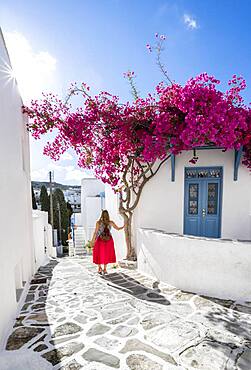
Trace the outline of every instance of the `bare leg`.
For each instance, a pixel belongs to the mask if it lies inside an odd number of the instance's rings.
[[[102,268],[100,263],[98,266],[98,273],[102,272]]]
[[[104,268],[103,272],[106,273],[107,273],[107,266],[108,265],[104,264]]]

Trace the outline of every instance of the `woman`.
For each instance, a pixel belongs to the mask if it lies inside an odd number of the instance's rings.
[[[98,274],[102,274],[102,269],[101,264],[105,265],[104,266],[103,273],[107,275],[107,263],[116,263],[116,257],[114,247],[114,242],[111,233],[111,229],[112,227],[117,230],[121,230],[125,227],[118,227],[114,222],[110,220],[108,211],[103,209],[100,219],[96,222],[96,226],[91,243],[93,245],[94,243],[93,254],[93,263],[98,264]]]

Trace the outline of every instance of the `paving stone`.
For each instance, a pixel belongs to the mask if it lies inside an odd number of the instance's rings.
[[[191,321],[202,323],[206,326],[211,329],[212,328],[216,330],[221,330],[225,332],[229,335],[236,335],[247,340],[251,340],[251,322],[249,317],[249,321],[246,315],[242,314],[241,313],[239,317],[239,313],[235,311],[230,311],[223,307],[218,309],[210,311],[203,315],[202,313],[196,313],[190,317]]]
[[[28,317],[25,318],[28,320],[32,320],[40,322],[48,322],[48,318],[46,313],[44,312],[40,313],[34,314],[28,316]]]
[[[197,325],[191,322],[186,322],[181,320],[177,320],[166,325],[164,327],[152,329],[152,331],[147,333],[146,338],[150,341],[154,343],[154,344],[163,348],[170,351],[174,351],[182,348],[195,339],[200,337],[200,332]]]
[[[66,323],[61,325],[56,328],[52,337],[56,337],[65,335],[74,334],[78,332],[82,331],[82,328],[78,325],[74,323],[68,322]]]
[[[233,349],[239,347],[243,344],[243,338],[233,334],[226,331],[221,331],[213,329],[210,328],[207,332],[206,338],[210,340],[210,341],[219,342],[228,346]]]
[[[23,320],[24,320],[26,316],[19,316],[17,319],[16,317],[16,321],[14,325],[14,329],[16,327],[18,327],[25,325],[23,324]]]
[[[126,337],[130,336],[135,335],[139,332],[138,331],[136,328],[120,325],[111,333],[111,334],[118,337]]]
[[[147,297],[153,299],[157,299],[162,298],[159,294],[154,292],[149,292],[151,293],[147,293]]]
[[[179,292],[178,292],[172,296],[172,301],[187,301],[191,300],[194,296],[194,294],[181,291]]]
[[[238,311],[244,313],[251,315],[251,306],[247,306],[239,304],[236,304],[233,309]]]
[[[82,324],[86,324],[87,322],[87,318],[89,318],[85,315],[82,315],[81,314],[77,315],[75,318],[74,316],[74,320]]]
[[[93,348],[90,348],[88,351],[83,354],[82,355],[85,360],[89,362],[96,362],[101,363],[108,366],[115,368],[119,368],[120,366],[120,359],[116,356],[110,354]]]
[[[183,303],[173,303],[168,306],[167,307],[168,311],[172,312],[179,315],[184,318],[184,316],[190,315],[193,311],[193,309],[189,304]]]
[[[103,336],[98,338],[93,342],[104,348],[111,351],[112,350],[116,347],[122,343],[119,340],[115,339],[111,339],[107,337]]]
[[[64,366],[59,368],[59,370],[78,370],[83,368],[82,365],[77,362],[77,361],[74,360],[68,363],[68,364]]]
[[[160,364],[154,361],[143,355],[139,354],[131,354],[126,360],[126,362],[128,366],[131,370],[162,370],[163,368],[164,367]]]
[[[200,310],[200,309],[204,310],[202,309],[212,309],[210,308],[214,307],[214,303],[212,301],[208,300],[205,298],[203,298],[199,296],[197,296],[193,301],[194,305],[195,303],[196,308]]]
[[[35,350],[33,351],[40,352],[48,348],[48,346],[44,344],[41,344],[39,345],[33,349]]]
[[[40,309],[45,308],[45,304],[43,303],[37,303],[39,304],[35,304],[30,307],[34,310],[36,310]]]
[[[223,370],[227,369],[226,365],[229,360],[231,350],[228,346],[224,346],[219,343],[215,342],[204,341],[198,345],[189,348],[182,353],[180,357],[183,365],[202,370],[213,370],[211,369]],[[235,369],[232,366],[231,369]]]
[[[28,347],[29,349],[33,347],[34,348],[35,347],[37,343],[42,342],[43,342],[47,335],[46,334],[40,337],[34,342],[30,345]]]
[[[27,304],[24,304],[21,310],[24,311],[25,311],[30,307],[30,303],[25,303]]]
[[[37,278],[35,278],[31,280],[31,284],[33,285],[34,284],[41,284],[46,283],[47,279],[48,278],[39,277]]]
[[[113,319],[123,315],[126,312],[132,312],[133,310],[129,308],[123,308],[117,309],[113,308],[115,309],[107,309],[101,310],[101,314],[103,319],[106,320]]]
[[[36,300],[36,303],[45,303],[47,301],[47,297],[45,296],[43,296],[39,298]]]
[[[171,314],[167,312],[168,313],[160,313],[157,315],[154,313],[149,314],[144,317],[141,321],[140,323],[145,330],[148,330],[154,328],[154,327],[162,325],[172,321],[177,320],[177,316]]]
[[[90,328],[86,334],[88,336],[92,336],[101,335],[105,333],[110,330],[110,327],[99,323],[94,324],[91,328]]]
[[[69,341],[74,339],[79,338],[79,334],[75,335],[73,335],[61,338],[55,338],[49,341],[51,343],[49,344],[55,345],[63,343],[67,341]]]
[[[41,328],[27,327],[20,327],[16,329],[15,329],[13,333],[9,336],[6,347],[6,350],[16,350],[20,348],[25,344],[29,342],[31,339],[36,337],[36,336],[44,331],[45,330]]]
[[[131,314],[128,314],[124,315],[118,318],[113,320],[107,321],[108,324],[117,325],[118,323],[122,323],[128,320],[131,316]]]
[[[33,294],[27,294],[25,301],[25,303],[29,302],[34,301],[35,297],[35,295]]]
[[[161,294],[166,295],[164,296],[168,296],[168,298],[171,298],[174,294],[179,292],[180,291],[176,288],[169,286],[171,287],[167,286],[163,286],[161,283],[159,286],[160,291],[161,289]]]
[[[136,339],[129,339],[126,343],[122,350],[119,352],[124,354],[130,352],[139,351],[143,351],[152,354],[161,358],[165,361],[174,365],[178,365],[177,364],[173,357],[170,355],[166,353],[160,351],[154,348],[148,344],[142,342],[138,339],[134,338]]]
[[[39,291],[39,297],[42,297],[47,296],[47,292],[43,291]]]
[[[73,343],[68,343],[67,345],[50,351],[43,354],[42,357],[43,357],[54,366],[59,363],[60,363],[60,361],[65,359],[68,357],[72,356],[73,354],[78,352],[84,348],[84,345],[85,344],[72,342]]]
[[[38,285],[31,285],[29,289],[31,291],[35,291],[37,289]]]
[[[127,325],[137,325],[139,323],[140,319],[139,317],[135,317],[126,322]]]
[[[215,303],[224,307],[229,308],[233,305],[234,301],[230,300],[215,298],[216,297],[204,296],[202,295],[201,297],[211,301]]]
[[[236,370],[250,370],[251,368],[251,350],[249,349],[245,349],[239,358],[237,362]]]
[[[38,290],[41,291],[42,290],[46,290],[47,291],[48,289],[48,285],[40,285]]]

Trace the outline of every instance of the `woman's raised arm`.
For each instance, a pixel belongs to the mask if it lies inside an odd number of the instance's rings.
[[[112,221],[110,221],[110,225],[116,229],[117,230],[122,230],[124,227],[125,226],[119,227]]]

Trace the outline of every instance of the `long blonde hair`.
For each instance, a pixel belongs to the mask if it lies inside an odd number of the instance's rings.
[[[99,223],[103,223],[105,226],[109,226],[110,222],[110,219],[109,214],[107,210],[102,210],[101,217],[100,215]]]

